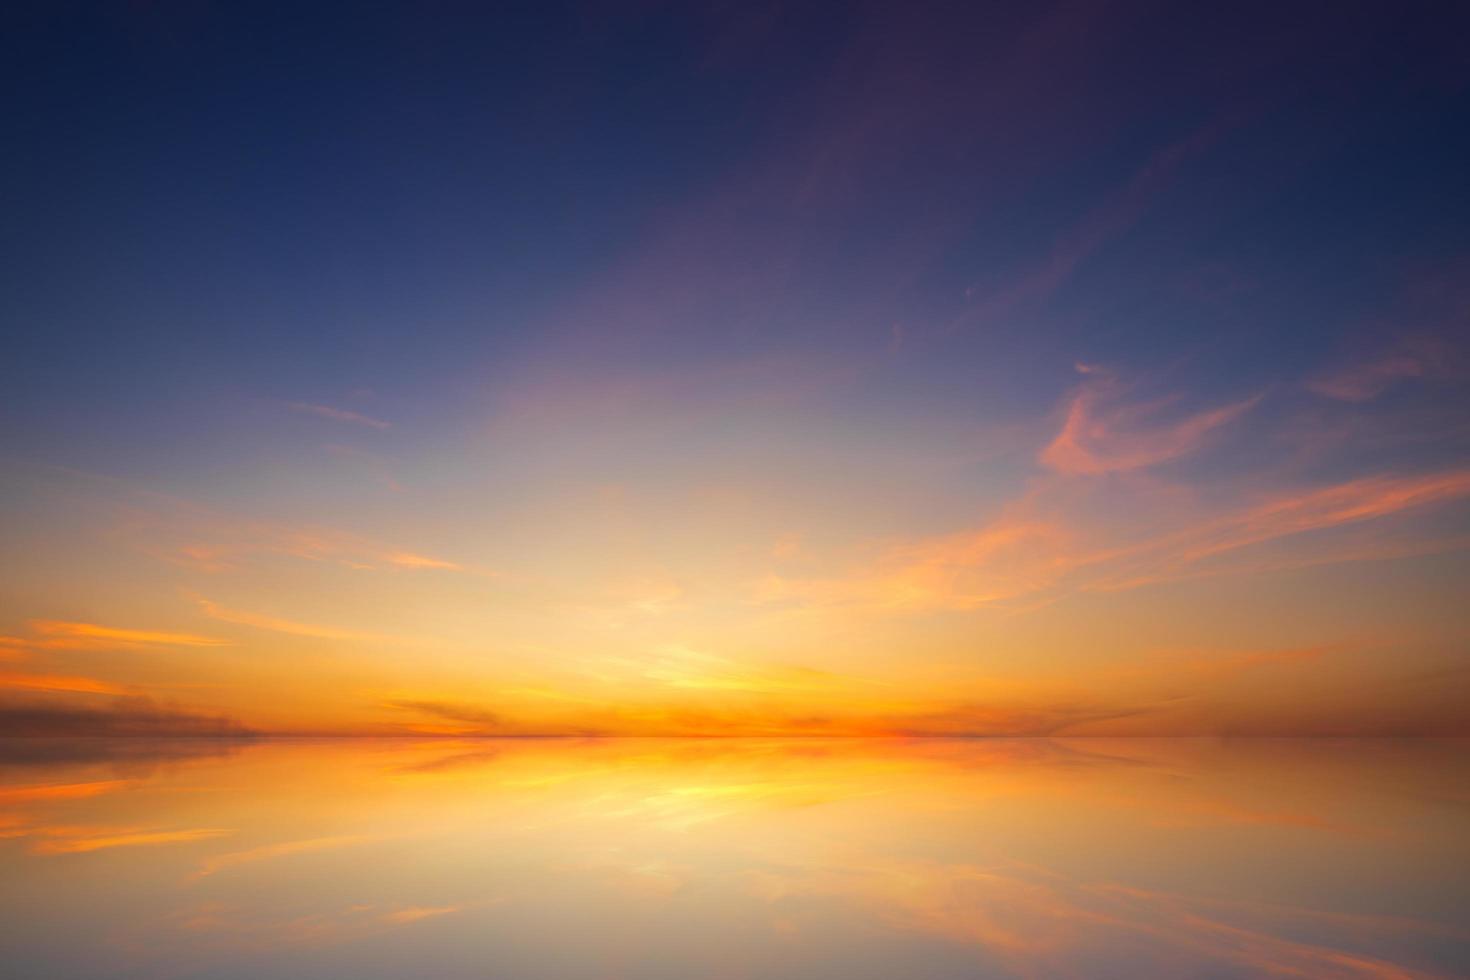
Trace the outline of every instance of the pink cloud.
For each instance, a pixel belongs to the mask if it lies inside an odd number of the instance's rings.
[[[319,404],[302,402],[287,403],[287,407],[294,411],[314,415],[335,421],[364,426],[380,430],[385,430],[391,427],[391,423],[360,413]]]
[[[1072,515],[1052,485],[1043,485],[1016,502],[1004,515],[980,527],[895,543],[875,560],[833,576],[798,578],[769,576],[754,588],[757,601],[812,607],[838,606],[890,613],[957,611],[1042,603],[1069,593],[1120,590],[1225,573],[1399,557],[1466,546],[1465,537],[1410,546],[1401,540],[1364,538],[1346,548],[1305,541],[1289,555],[1245,562],[1227,560],[1254,547],[1316,531],[1355,526],[1470,497],[1470,469],[1409,476],[1381,475],[1308,490],[1279,491],[1259,502],[1212,515],[1198,515],[1170,526],[1127,529],[1097,526]]]
[[[1190,454],[1200,448],[1210,434],[1244,414],[1260,401],[1260,395],[1184,417],[1161,421],[1172,399],[1130,404],[1123,401],[1125,390],[1113,377],[1091,366],[1079,365],[1079,370],[1089,376],[1070,399],[1062,429],[1041,452],[1038,460],[1050,469],[1066,475],[1095,475],[1146,468]]]

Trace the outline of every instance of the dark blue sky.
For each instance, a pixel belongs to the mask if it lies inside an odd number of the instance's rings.
[[[1466,18],[1451,5],[972,4],[40,4],[12,5],[5,22],[8,151],[5,156],[6,440],[14,451],[66,462],[65,446],[120,442],[139,452],[159,432],[194,443],[247,397],[339,401],[367,388],[412,415],[441,416],[548,347],[565,356],[677,365],[781,351],[856,353],[884,345],[894,324],[935,353],[910,376],[876,379],[864,399],[1008,388],[999,405],[1054,389],[1078,358],[1156,367],[1206,357],[1196,386],[1266,384],[1306,370],[1394,309],[1415,277],[1436,276],[1470,248]]]

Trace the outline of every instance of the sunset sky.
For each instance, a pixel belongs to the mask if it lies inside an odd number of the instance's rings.
[[[1463,6],[1102,3],[975,5],[604,2],[420,6],[23,3],[4,13],[0,65],[29,95],[7,98],[0,413],[0,734],[112,733],[772,735],[1470,734],[1470,17]]]

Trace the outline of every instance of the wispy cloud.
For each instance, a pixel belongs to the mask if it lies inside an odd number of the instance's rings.
[[[1356,525],[1470,496],[1470,469],[1412,476],[1379,476],[1353,480],[1326,487],[1278,494],[1257,505],[1160,536],[1116,553],[1090,587],[1107,589],[1129,588],[1197,573],[1214,560],[1251,547],[1313,531]],[[1366,560],[1399,554],[1401,542],[1389,542],[1352,552],[1325,552],[1324,558],[1335,555],[1341,560]],[[1300,554],[1277,560],[1289,565],[1304,559]]]
[[[1307,387],[1319,395],[1347,402],[1366,402],[1378,396],[1400,380],[1422,376],[1426,370],[1420,359],[1406,354],[1395,354],[1369,362],[1352,365],[1309,381]]]
[[[1050,252],[1012,277],[1002,288],[970,291],[974,302],[957,323],[965,327],[991,324],[1028,304],[1044,301],[1072,277],[1080,266],[1138,224],[1160,194],[1174,182],[1181,168],[1216,144],[1225,133],[1240,122],[1238,115],[1226,115],[1157,150],[1129,179],[1056,235]]]
[[[205,614],[220,621],[265,630],[319,639],[346,641],[369,641],[382,642],[391,641],[395,638],[376,634],[284,619],[225,607],[211,600],[198,596],[192,596],[195,602]]]
[[[134,784],[129,780],[95,780],[81,783],[62,783],[10,786],[0,786],[0,801],[7,804],[45,802],[86,798],[120,790]]]
[[[1005,516],[981,528],[922,538],[893,545],[876,562],[845,575],[821,578],[798,578],[771,574],[755,586],[755,599],[764,602],[793,602],[818,606],[854,606],[899,612],[944,609],[961,610],[978,608],[1044,590],[1085,556],[1074,530],[1061,523],[1019,513]]]
[[[153,846],[206,840],[230,834],[232,830],[217,828],[201,828],[170,830],[112,830],[81,827],[76,828],[57,827],[40,830],[51,839],[41,840],[30,847],[31,853],[45,855],[77,854],[120,847]]]
[[[228,640],[185,633],[112,627],[85,622],[46,620],[32,620],[27,624],[36,637],[26,642],[35,647],[50,649],[91,649],[115,647],[143,647],[166,646],[189,647],[211,647],[228,645]]]
[[[1144,953],[1132,963],[1136,972],[1161,976],[1198,971],[1271,976],[1358,978],[1365,980],[1406,980],[1427,975],[1412,965],[1363,952],[1364,936],[1463,937],[1463,931],[1413,919],[1335,914],[1300,908],[1211,900],[1115,884],[1079,881],[1047,868],[1005,863],[985,865],[894,860],[868,854],[837,853],[820,866],[769,860],[742,874],[753,894],[772,900],[792,896],[824,896],[876,910],[892,927],[983,947],[1008,973],[1052,975],[1070,974],[1103,943],[1131,936]],[[1295,938],[1303,921],[1312,922],[1310,939]]]
[[[1426,381],[1456,378],[1463,380],[1466,368],[1464,344],[1452,341],[1453,331],[1442,328],[1435,332],[1424,332],[1403,336],[1372,353],[1348,360],[1342,360],[1307,380],[1306,387],[1317,395],[1343,402],[1358,403],[1370,402],[1397,386],[1416,379]],[[1435,314],[1452,324],[1464,315],[1459,308],[1464,302],[1462,294],[1457,305],[1451,304],[1448,309],[1436,309]]]
[[[509,725],[502,714],[478,705],[461,702],[427,699],[402,699],[383,702],[385,707],[428,716],[443,724],[434,724],[428,727],[435,732],[449,734],[518,734],[524,732],[519,726]]]
[[[363,426],[379,430],[391,429],[391,423],[361,413],[320,404],[304,402],[288,402],[287,407],[296,412],[309,414],[339,422]]]
[[[464,910],[462,906],[451,905],[449,906],[409,906],[386,912],[379,917],[382,922],[389,925],[403,925],[441,916],[459,913]]]
[[[1052,470],[1069,475],[1094,475],[1147,468],[1190,454],[1199,448],[1211,433],[1241,416],[1261,400],[1257,396],[1182,417],[1169,418],[1174,399],[1165,398],[1143,403],[1125,401],[1127,390],[1116,378],[1092,366],[1078,365],[1088,378],[1071,397],[1061,431],[1040,453],[1040,462]]]
[[[983,735],[1028,736],[1056,735],[1078,725],[1146,715],[1175,705],[1175,701],[1132,699],[1111,703],[1058,694],[983,699],[944,695],[905,700],[885,700],[876,689],[865,690],[847,679],[832,678],[815,686],[736,687],[675,684],[640,688],[636,683],[609,693],[605,699],[571,699],[553,709],[527,714],[525,701],[509,690],[501,697],[507,707],[491,709],[475,703],[423,699],[386,701],[382,706],[426,716],[430,720],[409,725],[416,732],[464,736],[573,735],[586,736],[954,736]]]
[[[16,673],[0,673],[0,688],[27,690],[67,692],[101,694],[127,694],[127,690],[114,684],[89,677],[46,674]]]
[[[383,455],[365,450],[359,447],[345,445],[338,443],[330,443],[323,446],[324,453],[358,473],[366,476],[384,488],[394,493],[404,492],[404,486],[395,473],[396,467],[394,461]]]
[[[423,920],[463,912],[469,905],[419,906],[358,904],[339,909],[294,916],[273,906],[242,908],[215,902],[207,902],[169,918],[169,924],[205,948],[245,952],[335,944],[368,937],[389,929],[401,928]]]
[[[1164,523],[1118,540],[1115,531],[1060,514],[1048,514],[1036,497],[1023,499],[1007,514],[982,527],[895,544],[875,562],[839,576],[823,578],[768,577],[755,587],[758,601],[868,608],[873,611],[910,612],[975,609],[1018,600],[1051,597],[1068,592],[1115,590],[1237,570],[1224,559],[1251,547],[1316,531],[1358,525],[1470,496],[1470,469],[1411,476],[1377,476],[1311,489],[1277,492],[1260,502],[1171,527]],[[1318,561],[1355,561],[1400,555],[1402,542],[1391,541],[1312,553]],[[1286,566],[1308,559],[1301,552],[1274,560]]]
[[[402,568],[415,569],[433,569],[459,571],[464,567],[456,563],[423,555],[406,552],[391,552],[383,556],[383,560],[389,564]]]
[[[699,691],[778,694],[829,689],[839,679],[831,674],[802,666],[750,662],[676,643],[663,644],[641,655],[607,655],[586,659],[576,668],[578,672],[607,685],[618,686],[634,681],[665,688]]]
[[[300,855],[344,848],[379,841],[384,838],[368,835],[342,835],[282,842],[213,856],[202,861],[196,877],[205,877],[242,865]]]
[[[234,519],[220,515],[173,509],[131,521],[122,531],[146,551],[170,561],[204,571],[227,571],[254,560],[278,557],[333,564],[357,570],[469,571],[467,565],[406,549],[360,535],[331,528]]]

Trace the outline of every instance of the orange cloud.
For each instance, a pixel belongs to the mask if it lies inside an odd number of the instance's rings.
[[[156,646],[214,647],[228,645],[227,640],[191,634],[119,628],[90,623],[46,620],[33,620],[28,623],[29,628],[39,636],[33,639],[19,641],[33,647],[51,649],[91,649],[121,646],[129,647]]]
[[[1365,521],[1470,494],[1470,469],[1411,477],[1385,476],[1366,478],[1307,492],[1279,497],[1224,521],[1220,537],[1188,552],[1187,557],[1191,560],[1265,540],[1322,528]]]
[[[476,705],[459,702],[426,699],[405,699],[384,701],[384,707],[403,710],[439,719],[434,723],[413,725],[413,729],[418,732],[437,734],[524,734],[513,729],[507,730],[505,721],[500,713]]]
[[[415,569],[425,569],[462,570],[462,566],[456,563],[415,554],[404,552],[388,554],[385,559],[389,563],[401,567]]]
[[[1005,509],[999,517],[980,527],[892,543],[871,562],[839,577],[798,579],[770,575],[756,586],[756,601],[794,603],[805,606],[835,606],[894,613],[959,612],[1028,601],[1050,594],[1078,571],[1112,558],[1117,552],[1098,531],[1068,519],[1063,508],[1046,505],[1044,491],[1032,490]]]
[[[128,693],[126,688],[92,678],[76,676],[38,674],[0,673],[0,688],[65,692],[120,695]]]
[[[430,918],[457,913],[463,910],[463,906],[420,907],[415,906],[402,908],[385,913],[379,916],[379,921],[389,925],[402,925]]]
[[[195,597],[195,601],[206,615],[221,621],[266,630],[326,640],[387,642],[393,638],[363,632],[346,630],[266,616],[249,612],[229,609],[202,597]]]
[[[1244,414],[1258,403],[1259,396],[1167,422],[1156,421],[1170,404],[1170,398],[1141,404],[1121,404],[1124,389],[1110,376],[1102,375],[1086,381],[1072,397],[1061,432],[1040,452],[1039,461],[1050,469],[1068,475],[1094,475],[1147,468],[1192,453],[1200,447],[1209,434]],[[1080,366],[1085,373],[1096,374],[1098,369]]]
[[[1362,523],[1470,495],[1470,469],[1407,477],[1382,476],[1359,479],[1315,490],[1281,494],[1258,505],[1161,536],[1120,554],[1113,570],[1090,584],[1089,588],[1122,589],[1199,574],[1201,564],[1241,549],[1309,532]],[[1384,548],[1355,554],[1358,561],[1375,557],[1380,550],[1392,555],[1399,549],[1392,542]]]
[[[226,829],[209,828],[157,831],[130,831],[97,833],[87,828],[58,828],[42,828],[39,832],[56,838],[35,843],[30,849],[34,854],[49,855],[83,853],[119,847],[148,846],[204,840],[226,835],[233,832]]]
[[[358,536],[329,529],[249,523],[238,525],[219,524],[201,527],[184,532],[194,539],[179,544],[167,552],[167,557],[213,571],[229,568],[253,556],[282,555],[308,561],[333,562],[354,569],[465,570],[458,563],[404,551]]]
[[[472,736],[575,735],[581,736],[832,737],[962,736],[981,735],[1031,736],[1056,734],[1080,725],[1141,716],[1175,706],[1177,699],[1162,701],[1116,699],[1111,703],[1051,692],[970,698],[961,692],[908,699],[875,697],[855,683],[840,685],[834,677],[827,688],[756,689],[694,686],[650,694],[638,690],[636,702],[623,691],[603,701],[588,699],[547,709],[504,698],[494,707],[467,701],[408,699],[384,701],[381,706],[422,715],[434,720],[410,724],[408,730],[422,734]]]
[[[132,784],[127,780],[103,780],[81,783],[25,785],[0,787],[0,802],[11,803],[76,799],[89,797],[122,789]]]
[[[605,682],[619,684],[633,680],[651,683],[659,687],[692,690],[738,692],[757,694],[778,694],[829,689],[837,678],[830,674],[803,667],[746,663],[720,655],[678,644],[667,644],[640,657],[599,657],[584,666],[584,672]]]
[[[460,912],[471,906],[394,906],[359,904],[336,910],[297,916],[284,916],[272,907],[262,911],[209,902],[171,918],[171,924],[180,931],[213,948],[248,951],[329,944],[364,938],[388,928],[398,928],[426,919]]]
[[[892,545],[876,562],[838,577],[798,579],[770,576],[756,585],[756,601],[859,608],[879,612],[964,611],[998,605],[1050,599],[1069,592],[1118,590],[1237,570],[1225,557],[1248,548],[1310,532],[1360,524],[1470,496],[1470,469],[1412,476],[1377,476],[1306,491],[1286,492],[1232,512],[1118,540],[1117,532],[1068,519],[1059,504],[1056,513],[1043,513],[1040,492],[1022,499],[1005,515],[982,527]],[[1402,541],[1321,551],[1273,559],[1273,565],[1368,560],[1406,553]],[[1434,542],[1436,550],[1454,546],[1456,540]]]
[[[205,877],[240,865],[301,854],[312,853],[378,841],[383,838],[363,835],[342,836],[297,840],[258,847],[247,850],[217,855],[207,859],[201,865],[197,877]]]
[[[143,495],[140,512],[116,532],[146,553],[203,571],[218,572],[233,569],[247,562],[272,557],[285,557],[312,562],[331,563],[358,570],[472,571],[465,565],[335,528],[242,519],[220,514],[178,498]]]

